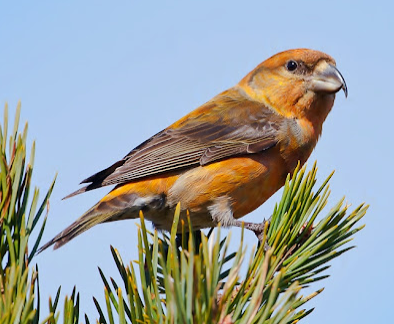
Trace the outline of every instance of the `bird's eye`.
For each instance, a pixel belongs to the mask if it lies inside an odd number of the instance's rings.
[[[292,60],[291,60],[287,62],[286,65],[287,70],[291,72],[297,69],[298,66],[297,62],[296,62]]]

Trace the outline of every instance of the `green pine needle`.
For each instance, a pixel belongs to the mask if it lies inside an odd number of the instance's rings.
[[[104,307],[93,297],[100,323],[296,323],[311,313],[314,309],[305,309],[306,303],[322,292],[323,287],[304,297],[301,292],[311,283],[324,281],[330,261],[353,248],[349,243],[364,226],[357,223],[364,217],[368,207],[362,204],[349,213],[349,206],[344,204],[344,197],[323,216],[330,195],[329,182],[332,174],[318,187],[316,178],[317,168],[315,163],[310,171],[306,172],[306,167],[297,167],[293,175],[287,179],[280,202],[275,206],[270,223],[266,222],[263,234],[263,240],[257,249],[245,247],[243,230],[236,251],[229,251],[231,233],[224,239],[220,238],[220,226],[206,235],[200,231],[193,232],[191,224],[180,220],[180,204],[176,207],[171,234],[147,231],[142,213],[141,224],[138,230],[138,258],[136,262],[124,263],[118,251],[111,246],[111,252],[121,279],[121,285],[98,269],[104,285]],[[4,110],[4,121],[0,129],[0,323],[39,323],[40,313],[38,270],[32,263],[44,231],[48,212],[49,200],[55,181],[50,186],[43,200],[39,203],[39,191],[31,185],[35,147],[34,142],[27,162],[26,140],[27,136],[27,124],[19,134],[20,108],[19,102],[16,112],[11,135],[8,126],[8,106]],[[59,309],[63,309],[63,323],[79,323],[79,295],[75,288],[70,297],[65,297],[64,304],[60,306],[60,286],[53,302],[49,298],[49,315],[43,318],[43,323],[59,323]],[[36,230],[35,241],[30,235]],[[179,231],[183,234],[177,239]],[[87,315],[84,322],[89,323]]]

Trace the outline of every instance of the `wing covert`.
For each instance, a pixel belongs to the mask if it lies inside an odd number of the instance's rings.
[[[155,135],[135,148],[121,160],[104,170],[97,173],[80,183],[91,183],[65,198],[103,186],[124,183],[143,178],[172,171],[210,163],[218,160],[240,155],[253,154],[270,148],[277,143],[277,133],[283,122],[283,118],[260,103],[244,99],[234,98],[225,92],[186,116],[176,123]]]

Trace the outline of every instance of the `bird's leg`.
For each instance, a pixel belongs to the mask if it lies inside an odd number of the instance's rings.
[[[264,230],[266,222],[270,223],[271,217],[266,221],[265,220],[261,223],[256,223],[240,221],[234,218],[233,213],[231,207],[230,199],[224,196],[216,199],[212,205],[208,207],[213,220],[217,223],[221,223],[222,227],[243,227],[246,229],[253,231],[256,235],[260,243],[263,243],[264,234]],[[264,247],[266,251],[271,247],[264,241]]]
[[[260,244],[263,243],[264,233],[264,229],[266,225],[267,222],[269,227],[271,219],[271,217],[267,220],[262,221],[264,222],[259,223],[245,222],[234,219],[231,225],[232,226],[244,228],[250,230],[254,232],[258,239]],[[264,250],[267,251],[270,247],[266,241],[264,243]]]

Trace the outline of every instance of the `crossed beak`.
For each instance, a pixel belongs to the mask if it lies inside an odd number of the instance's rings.
[[[335,93],[342,89],[344,92],[346,98],[348,94],[347,86],[345,81],[342,75],[337,68],[333,65],[322,60],[316,66],[312,75],[311,84],[311,88],[316,92],[331,93]]]

